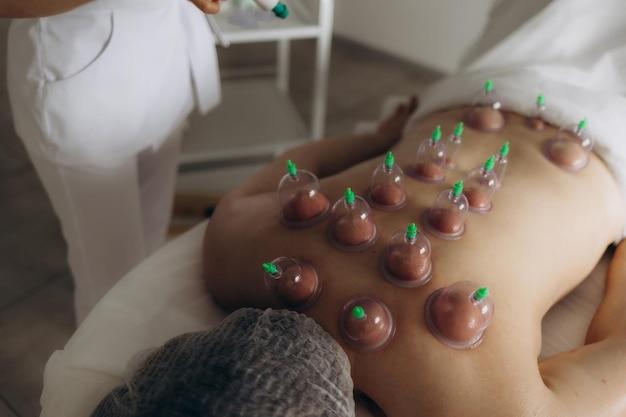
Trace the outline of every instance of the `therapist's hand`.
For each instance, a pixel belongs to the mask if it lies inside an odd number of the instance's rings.
[[[193,4],[203,12],[207,14],[217,14],[220,9],[220,0],[190,0]]]

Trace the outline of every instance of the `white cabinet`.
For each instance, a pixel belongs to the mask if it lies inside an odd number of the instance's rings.
[[[283,149],[305,141],[319,138],[323,135],[326,115],[327,88],[334,6],[334,0],[286,0],[291,15],[285,20],[275,19],[264,21],[254,28],[243,28],[232,23],[232,15],[237,10],[228,2],[224,2],[222,11],[215,18],[225,37],[231,44],[252,43],[272,41],[277,45],[276,75],[273,80],[266,78],[224,79],[222,84],[223,92],[223,101],[216,109],[206,116],[193,115],[191,119],[191,128],[185,137],[180,165],[182,174],[202,171],[208,188],[214,187],[213,192],[220,192],[222,188],[227,189],[234,184],[211,184],[210,171],[228,170],[233,172],[233,167],[242,167],[240,175],[249,175],[245,168],[261,161],[268,160]],[[298,39],[317,39],[311,119],[307,124],[302,120],[289,98],[289,75],[290,41]],[[213,178],[223,178],[218,171]],[[232,180],[236,183],[240,180],[236,178]]]

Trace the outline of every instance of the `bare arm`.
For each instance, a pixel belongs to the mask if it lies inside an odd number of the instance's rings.
[[[626,240],[624,240],[617,247],[608,268],[604,297],[594,317],[587,334],[587,343],[592,343],[606,339],[610,337],[620,337],[626,340]]]
[[[626,392],[626,241],[623,241],[617,249],[609,267],[604,298],[596,313],[588,332],[586,345],[574,351],[561,354],[540,363],[540,370],[545,383],[576,416],[611,417],[620,417],[626,415],[626,404],[623,399]]]
[[[370,134],[357,134],[339,138],[327,139],[306,144],[287,151],[265,167],[250,180],[231,194],[231,196],[239,197],[275,191],[277,181],[286,173],[286,162],[289,158],[299,167],[310,171],[317,175],[320,179],[334,175],[360,162],[370,159],[387,151],[399,140],[404,126],[408,118],[417,107],[417,100],[414,96],[407,104],[398,106],[395,112],[381,123],[377,132]]]

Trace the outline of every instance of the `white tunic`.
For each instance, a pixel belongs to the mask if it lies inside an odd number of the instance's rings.
[[[13,20],[9,36],[9,56],[8,82],[16,129],[19,135],[53,161],[64,165],[97,166],[111,166],[147,147],[160,145],[187,116],[189,95],[194,95],[197,107],[205,113],[220,100],[219,78],[214,41],[203,14],[186,0],[96,0],[69,12],[45,18]]]

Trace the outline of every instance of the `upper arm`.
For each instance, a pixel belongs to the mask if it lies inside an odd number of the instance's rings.
[[[240,198],[259,194],[276,192],[280,179],[287,173],[286,162],[290,159],[296,163],[299,169],[305,169],[310,171],[319,176],[316,161],[309,158],[302,158],[303,154],[301,147],[296,147],[285,152],[276,157],[273,161],[263,167],[253,175],[243,184],[228,194],[228,198]]]
[[[626,415],[626,354],[626,258],[626,245],[623,241],[615,252],[608,271],[604,297],[588,331],[587,344],[573,351],[560,354],[540,362],[540,371],[545,383],[564,404],[568,406],[575,415],[580,417],[589,416],[597,417],[610,416],[620,417]]]
[[[237,196],[248,196],[256,194],[274,192],[280,180],[286,173],[286,162],[290,159],[296,164],[298,168],[310,171],[320,179],[331,177],[353,166],[369,159],[387,150],[389,145],[385,139],[375,134],[357,134],[311,142],[288,150],[262,169],[243,185],[233,192]]]
[[[619,337],[626,338],[626,240],[620,243],[613,255],[609,265],[606,281],[604,296],[602,301],[595,314],[587,334],[587,343],[591,343],[611,337]]]
[[[542,361],[539,366],[541,375],[545,383],[552,391],[561,403],[565,405],[574,416],[581,417],[623,417],[626,412],[626,402],[624,398],[626,391],[626,338],[620,338],[614,337],[570,351]]]

